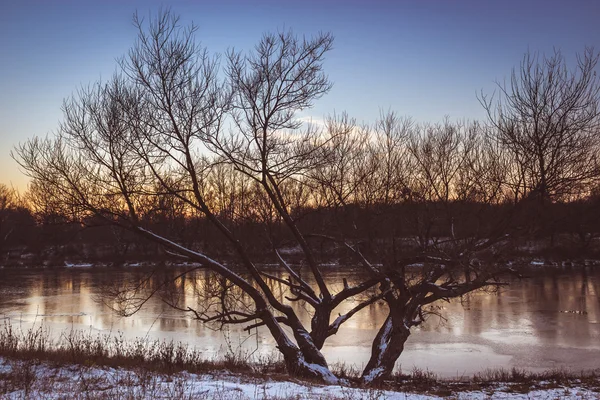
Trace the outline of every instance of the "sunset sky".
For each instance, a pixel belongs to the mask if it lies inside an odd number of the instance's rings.
[[[556,47],[571,61],[589,45],[600,49],[600,1],[557,1],[551,0],[525,1],[426,1],[326,1],[162,1],[14,1],[4,0],[0,13],[0,182],[25,189],[26,181],[9,154],[14,145],[33,136],[45,136],[57,128],[62,116],[61,101],[79,87],[110,76],[115,69],[115,59],[124,54],[135,40],[136,32],[131,23],[132,14],[137,10],[141,15],[156,14],[162,5],[167,5],[187,23],[193,20],[199,27],[197,37],[211,53],[222,53],[232,46],[240,50],[251,49],[264,32],[291,29],[297,34],[308,35],[329,30],[335,37],[334,49],[327,57],[325,68],[334,84],[333,90],[302,116],[320,119],[328,114],[345,111],[362,122],[373,122],[382,110],[390,109],[419,121],[437,122],[447,116],[452,119],[484,119],[484,113],[477,99],[479,92],[493,93],[496,81],[504,81],[528,50],[549,54]]]

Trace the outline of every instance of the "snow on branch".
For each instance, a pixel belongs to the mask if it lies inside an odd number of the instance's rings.
[[[356,306],[344,314],[339,314],[337,318],[329,325],[328,332],[328,337],[336,334],[342,324],[347,321],[355,314],[366,307],[382,299],[386,295],[388,291],[385,291],[376,296],[374,296],[367,300],[360,303]]]

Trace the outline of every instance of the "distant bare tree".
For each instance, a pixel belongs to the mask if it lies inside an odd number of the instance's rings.
[[[14,190],[12,190],[5,185],[0,183],[0,254],[2,254],[3,248],[9,237],[13,231],[12,227],[7,227],[7,221],[9,217],[9,213],[16,207],[16,196]]]
[[[388,205],[404,200],[408,194],[408,189],[411,185],[411,180],[414,176],[411,164],[412,160],[409,148],[409,140],[414,131],[415,125],[411,119],[400,117],[395,113],[390,111],[381,115],[372,131],[372,140],[369,141],[371,157],[374,164],[372,171],[368,175],[374,182],[366,188],[364,197],[372,197],[375,193],[374,203]]]
[[[0,212],[5,212],[3,211],[7,210],[15,205],[14,192],[5,185],[0,183]]]
[[[317,165],[308,172],[310,178],[319,188],[313,195],[319,207],[331,207],[344,206],[355,201],[357,187],[365,178],[365,168],[364,163],[367,159],[368,144],[369,136],[368,131],[357,126],[356,122],[346,114],[329,117],[326,122],[326,132],[330,141],[327,147],[327,162]]]
[[[512,179],[507,182],[514,194],[515,199],[531,196],[539,198],[541,202],[573,199],[589,193],[593,183],[597,181],[599,175],[598,162],[598,131],[600,120],[600,83],[595,73],[599,55],[591,49],[586,49],[583,55],[578,56],[576,72],[568,69],[564,56],[558,51],[549,57],[528,53],[523,57],[519,70],[513,70],[509,84],[498,84],[499,90],[497,96],[482,95],[480,100],[487,112],[490,122],[495,129],[492,133],[503,147],[509,151],[513,161]]]

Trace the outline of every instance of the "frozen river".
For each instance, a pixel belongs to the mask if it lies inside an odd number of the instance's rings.
[[[460,301],[439,304],[445,320],[433,316],[422,326],[414,330],[399,361],[399,365],[406,373],[416,366],[449,377],[471,374],[489,368],[523,368],[536,371],[553,368],[578,369],[600,368],[600,269],[552,271],[545,275],[535,275],[527,280],[515,281],[498,294],[476,293]],[[204,353],[207,358],[223,355],[230,348],[237,352],[240,348],[260,354],[271,354],[275,351],[272,339],[262,331],[250,335],[235,327],[223,332],[212,329],[171,308],[158,298],[152,298],[135,316],[124,318],[116,316],[105,306],[94,301],[102,285],[123,280],[141,273],[144,267],[132,267],[121,269],[95,268],[80,268],[13,270],[0,270],[0,318],[24,330],[33,324],[46,326],[54,336],[73,329],[116,334],[122,333],[125,338],[146,337],[186,342]],[[369,356],[371,341],[385,316],[385,306],[375,304],[359,313],[325,344],[324,352],[331,362],[340,361],[360,367],[365,364]],[[180,283],[183,303],[193,305],[196,300],[187,288],[190,282],[204,279],[203,273],[199,272]],[[329,272],[326,279],[338,283],[345,274]],[[168,275],[176,272],[167,270],[160,273]]]

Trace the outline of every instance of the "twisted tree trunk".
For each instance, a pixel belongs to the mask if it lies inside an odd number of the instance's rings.
[[[410,328],[405,324],[403,319],[390,313],[385,322],[379,330],[373,342],[371,356],[362,374],[361,380],[363,384],[370,385],[380,382],[389,377],[393,371],[396,361],[404,350],[404,345],[410,334]]]
[[[339,379],[331,372],[325,358],[315,344],[308,332],[301,327],[296,327],[293,331],[298,346],[289,341],[285,335],[280,335],[276,340],[279,350],[283,355],[287,370],[290,375],[296,377],[314,380],[329,384],[335,384],[339,383]]]

